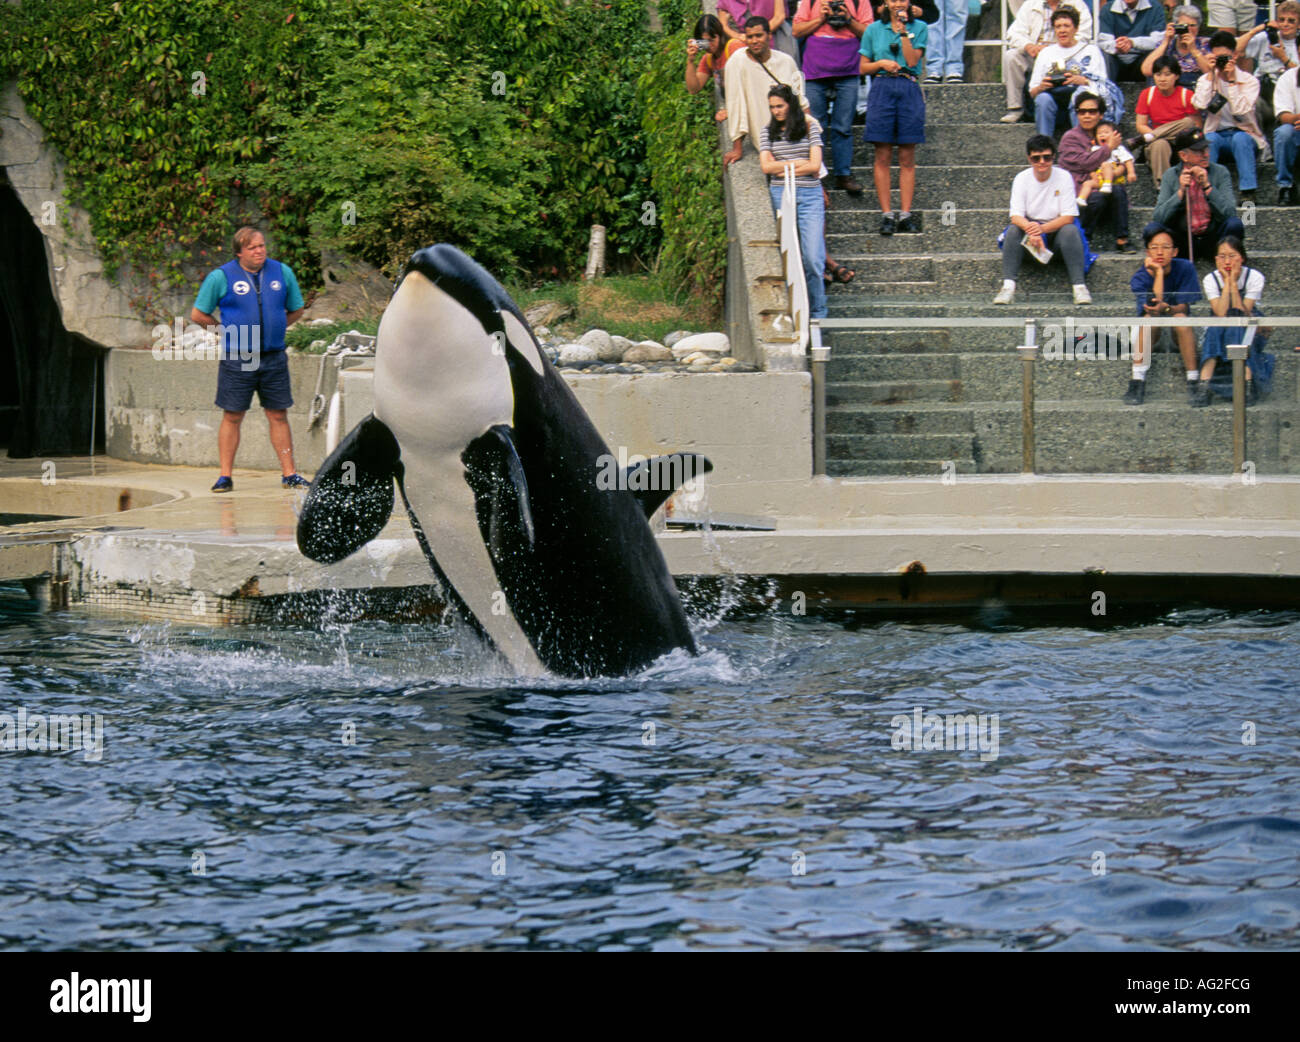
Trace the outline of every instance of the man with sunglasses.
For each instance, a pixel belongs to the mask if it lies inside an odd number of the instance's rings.
[[[1010,203],[1010,224],[1004,233],[1002,245],[1003,285],[992,303],[1005,306],[1013,302],[1020,268],[1025,252],[1031,252],[1039,261],[1048,249],[1063,258],[1072,286],[1073,300],[1076,305],[1090,304],[1092,300],[1085,282],[1085,262],[1083,241],[1075,221],[1078,212],[1073,179],[1068,172],[1055,166],[1056,147],[1048,135],[1036,134],[1027,141],[1027,151],[1030,167],[1016,175],[1012,187]]]

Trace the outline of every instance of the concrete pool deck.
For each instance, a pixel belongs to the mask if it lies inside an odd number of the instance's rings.
[[[1253,481],[1217,476],[990,476],[935,478],[813,479],[730,484],[715,481],[691,511],[761,517],[776,527],[770,531],[663,531],[658,538],[673,574],[685,584],[748,579],[749,599],[767,602],[801,593],[806,611],[829,607],[973,607],[994,600],[1011,604],[1094,604],[1097,591],[1132,602],[1212,602],[1275,607],[1300,604],[1300,477],[1266,477]],[[421,610],[436,601],[432,577],[400,505],[380,536],[346,561],[327,568],[301,557],[294,539],[302,493],[283,489],[276,473],[236,470],[236,492],[220,496],[209,492],[213,470],[82,458],[0,460],[0,510],[9,514],[76,516],[0,528],[0,582],[23,581],[31,595],[52,606],[219,625],[262,618],[272,610],[319,618],[324,591],[354,591],[372,599],[357,612],[385,615]]]

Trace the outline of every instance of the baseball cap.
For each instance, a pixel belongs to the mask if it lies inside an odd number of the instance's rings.
[[[1209,141],[1199,129],[1181,132],[1174,141],[1174,151],[1179,152],[1185,150],[1200,150],[1209,148]]]

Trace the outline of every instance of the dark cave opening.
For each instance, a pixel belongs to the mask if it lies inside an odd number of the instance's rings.
[[[0,170],[0,226],[5,232],[5,249],[0,251],[0,444],[12,458],[100,453],[104,445],[104,362],[107,352],[90,340],[65,330],[52,288],[44,237],[17,195],[6,173]]]

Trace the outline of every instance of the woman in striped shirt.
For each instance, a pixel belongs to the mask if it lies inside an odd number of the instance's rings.
[[[811,318],[822,318],[827,314],[823,269],[825,265],[824,216],[825,211],[820,176],[822,168],[822,129],[817,121],[803,112],[790,88],[784,84],[771,87],[768,96],[771,122],[761,130],[759,140],[761,170],[769,176],[769,188],[774,208],[779,210],[784,192],[784,170],[793,164],[795,177],[797,227],[805,279],[807,283]]]

